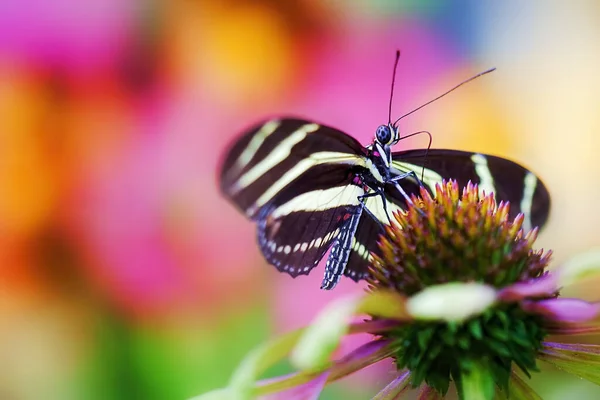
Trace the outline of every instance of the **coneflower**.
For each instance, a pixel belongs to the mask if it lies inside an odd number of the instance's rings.
[[[599,255],[582,256],[550,273],[547,269],[551,253],[532,249],[538,229],[525,233],[522,228],[522,215],[510,221],[508,203],[496,204],[493,194],[481,195],[476,185],[469,184],[461,193],[455,181],[436,186],[435,198],[424,189],[405,214],[395,214],[395,220],[380,241],[380,256],[374,255],[367,292],[360,296],[338,299],[326,307],[310,326],[279,337],[254,350],[241,364],[227,388],[201,395],[195,399],[248,399],[263,396],[285,399],[316,399],[325,385],[382,360],[392,358],[397,368],[397,376],[372,399],[397,399],[413,388],[418,390],[420,399],[444,398],[453,384],[460,399],[539,399],[527,383],[528,376],[538,371],[538,360],[600,385],[600,345],[558,343],[547,339],[600,331],[600,324],[594,320],[600,313],[600,304],[558,296],[561,288],[600,271]],[[369,332],[373,339],[340,359],[331,358],[344,335]],[[258,380],[266,369],[288,356],[299,372],[273,379]]]

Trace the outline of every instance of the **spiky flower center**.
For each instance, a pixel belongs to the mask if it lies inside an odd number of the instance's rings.
[[[479,282],[499,288],[518,282],[542,276],[551,254],[531,249],[538,230],[525,234],[522,229],[523,215],[510,220],[508,203],[496,204],[492,194],[480,195],[477,186],[469,184],[460,194],[456,181],[437,186],[435,198],[423,189],[419,199],[413,198],[415,205],[404,214],[395,215],[396,223],[389,227],[380,242],[381,255],[375,255],[368,286],[371,290],[392,289],[409,297],[429,286],[453,282]],[[525,372],[536,370],[536,355],[546,334],[540,318],[527,314],[516,304],[497,304],[479,315],[462,322],[414,321],[384,334],[399,346],[394,358],[399,369],[408,368],[411,372],[414,387],[424,381],[441,393],[445,393],[452,379],[460,386],[461,378],[477,365],[480,369],[482,362],[498,387],[506,389],[513,363]]]
[[[407,295],[411,295],[431,285],[455,281],[464,282],[475,281],[498,287],[540,276],[548,263],[550,254],[532,250],[532,245],[537,236],[537,228],[526,234],[522,231],[523,214],[509,220],[509,203],[496,204],[493,194],[481,196],[476,185],[468,184],[461,196],[456,182],[450,182],[436,188],[436,198],[431,197],[425,189],[421,189],[421,199],[413,199],[417,206],[409,208],[408,213],[395,215],[396,223],[389,227],[380,242],[381,257],[375,255],[369,282],[372,288],[393,289]]]

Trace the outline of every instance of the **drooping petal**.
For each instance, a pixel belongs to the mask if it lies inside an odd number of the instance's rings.
[[[600,386],[600,345],[582,344],[568,344],[549,342],[545,342],[543,347],[540,351],[539,359],[549,363],[558,368],[592,382]]]
[[[579,299],[569,298],[557,298],[548,300],[534,301],[526,301],[522,303],[522,308],[527,312],[542,315],[544,318],[553,320],[557,322],[583,322],[591,320],[600,314],[600,303],[589,303]]]
[[[559,285],[564,287],[565,286],[572,285],[595,276],[595,277],[600,276],[600,248],[598,249],[593,249],[583,253],[581,253],[573,257],[566,262],[556,271],[559,278]]]
[[[430,286],[408,299],[406,306],[410,315],[417,319],[453,321],[462,321],[470,317],[480,314],[494,304],[497,299],[497,291],[492,287],[484,284],[474,283],[451,282],[444,284]]]
[[[295,372],[285,375],[261,380],[256,383],[253,393],[255,395],[267,395],[273,393],[283,392],[288,390],[308,383],[322,375],[324,373],[316,372]]]
[[[554,322],[554,323],[545,324],[545,328],[549,334],[554,335],[579,335],[600,334],[600,322],[584,323],[585,324],[577,323],[562,323]]]
[[[409,389],[410,375],[410,371],[403,371],[403,372],[372,398],[372,400],[392,400],[396,399],[404,393]]]
[[[508,397],[505,392],[498,391],[499,398],[503,399],[516,400],[543,400],[521,377],[513,371],[511,374],[509,386],[509,390]]]
[[[317,369],[326,365],[330,362],[330,356],[338,346],[342,337],[347,334],[350,321],[356,310],[361,298],[350,298],[342,297],[326,306],[324,310],[316,317],[315,321],[311,324],[294,349],[290,357],[291,364],[299,369],[307,371]]]
[[[368,333],[375,334],[383,332],[386,332],[398,327],[400,325],[397,320],[385,319],[379,319],[377,320],[371,320],[352,323],[349,325],[348,332],[349,334],[364,333]]]
[[[356,349],[333,363],[329,371],[327,382],[332,382],[342,378],[389,357],[395,351],[388,340],[374,340]],[[316,378],[321,373],[302,371],[282,377],[260,381],[258,382],[254,391],[254,395],[262,395],[277,392],[306,383]]]
[[[298,329],[270,341],[253,350],[241,363],[231,378],[229,386],[233,390],[240,393],[249,394],[253,387],[255,382],[261,373],[287,356],[304,333],[304,329]]]
[[[335,362],[331,369],[330,381],[336,380],[342,378],[391,356],[396,350],[392,343],[388,340],[380,339],[371,341],[356,349]]]
[[[429,386],[424,384],[425,385],[422,385],[419,391],[417,398],[419,400],[442,400],[443,396],[438,392],[436,390]]]
[[[506,287],[500,290],[498,296],[501,301],[508,302],[514,302],[522,300],[526,298],[545,297],[550,296],[556,292],[559,288],[557,275],[553,274],[548,274],[539,278],[533,279],[527,282],[519,282]]]
[[[405,310],[405,299],[400,294],[384,291],[370,293],[362,296],[342,297],[329,304],[316,318],[314,322],[308,327],[306,332],[301,338],[291,355],[290,360],[295,367],[302,370],[322,369],[329,363],[331,355],[339,345],[341,338],[349,332],[350,321],[351,317],[357,314],[366,314],[382,318],[409,319]]]
[[[297,386],[285,391],[261,397],[261,400],[317,400],[327,382],[329,372],[326,372],[319,375],[315,378],[301,385]]]

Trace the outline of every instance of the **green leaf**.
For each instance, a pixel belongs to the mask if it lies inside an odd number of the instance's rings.
[[[480,319],[472,319],[468,324],[468,328],[473,337],[479,340],[483,339],[483,332],[481,323]]]

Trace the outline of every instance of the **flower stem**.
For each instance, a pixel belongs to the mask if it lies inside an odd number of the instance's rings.
[[[495,390],[495,384],[491,373],[485,362],[476,362],[468,370],[461,373],[460,380],[457,385],[460,400],[491,400],[494,398]]]

